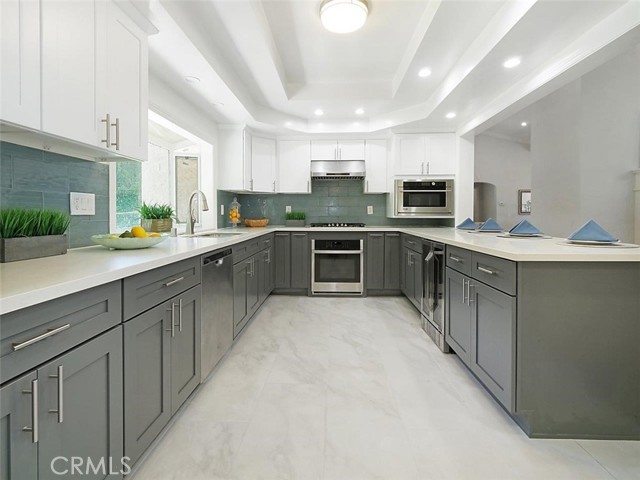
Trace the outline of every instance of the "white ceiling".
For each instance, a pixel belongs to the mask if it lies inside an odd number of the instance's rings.
[[[545,0],[498,1],[494,0],[369,0],[370,15],[363,29],[345,36],[323,30],[318,15],[320,0],[150,0],[150,18],[161,33],[150,38],[150,72],[217,123],[245,123],[256,126],[267,126],[291,132],[368,132],[387,128],[455,131],[506,100],[507,92],[516,101],[531,85],[540,83],[538,73],[550,70],[560,75],[603,46],[587,39],[609,42],[627,32],[640,39],[640,0],[565,1]],[[509,71],[501,64],[512,55],[523,58],[520,66]],[[416,76],[421,67],[429,67],[433,74],[426,79]],[[196,85],[186,84],[184,76],[198,76],[202,81]],[[606,22],[609,38],[596,30]],[[319,107],[325,112],[321,118],[312,113]],[[456,111],[455,119],[446,119],[445,114]],[[353,111],[362,107],[366,114],[358,116]]]

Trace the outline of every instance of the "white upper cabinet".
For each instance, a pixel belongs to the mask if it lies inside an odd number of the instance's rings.
[[[311,140],[311,160],[360,160],[365,160],[365,140]]]
[[[99,145],[101,135],[105,135],[106,126],[100,129],[97,75],[105,70],[99,65],[105,51],[100,51],[107,5],[101,0],[89,0],[80,2],[58,1],[46,1],[41,2],[42,36],[42,131],[91,145]]]
[[[310,171],[311,147],[310,141],[278,141],[278,172],[277,191],[280,193],[311,193]]]
[[[409,175],[454,175],[456,162],[455,133],[438,133],[436,134],[399,134],[394,137],[394,157],[392,174],[396,176]]]
[[[40,4],[31,0],[1,0],[0,8],[0,119],[20,125],[39,130],[41,126],[40,111]]]
[[[428,175],[455,175],[456,155],[455,134],[451,133],[443,133],[441,134],[430,134],[426,136],[426,168],[425,173]]]
[[[148,149],[148,89],[140,87],[148,85],[148,57],[147,36],[140,29],[115,3],[108,2],[106,33],[106,75],[105,96],[106,104],[104,112],[109,114],[112,123],[111,132],[112,147],[124,155],[140,159],[146,158]]]
[[[229,129],[220,129],[218,135],[219,142],[218,149],[218,188],[224,190],[269,193],[275,192],[276,172],[276,143],[274,139],[255,136],[245,129],[239,128],[231,128]]]
[[[366,146],[365,153],[366,173],[364,189],[364,193],[388,193],[387,182],[387,144],[386,140],[366,140]]]
[[[250,182],[251,190],[257,192],[270,192],[275,193],[276,189],[276,141],[273,139],[252,136],[251,161],[251,180]]]
[[[338,149],[338,160],[365,160],[365,140],[339,140],[337,145]]]

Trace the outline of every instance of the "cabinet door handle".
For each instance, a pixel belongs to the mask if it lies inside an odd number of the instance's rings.
[[[38,379],[31,380],[31,390],[23,390],[22,393],[27,394],[32,396],[32,416],[32,426],[30,427],[25,426],[22,430],[32,433],[32,443],[38,443],[39,437],[39,423],[38,412],[39,408],[38,403]]]
[[[247,271],[247,275],[251,277],[253,276],[253,270],[252,261],[249,261],[245,263],[251,268]]]
[[[450,254],[449,257],[452,260],[458,263],[462,263],[462,259],[460,259],[460,258]]]
[[[465,304],[466,304],[465,290],[466,286],[466,281],[463,277],[462,295],[462,303]]]
[[[171,328],[165,330],[171,332],[171,337],[175,337],[175,331],[174,320],[175,320],[174,313],[174,309],[175,305],[172,301],[170,310],[169,308],[166,310],[171,312],[171,317],[170,322]]]
[[[471,288],[475,286],[474,285],[470,285],[470,280],[468,281],[467,282],[467,305],[469,305],[475,301],[471,299]]]
[[[273,192],[276,192],[276,183],[274,179],[273,184]]]
[[[270,254],[271,250],[270,248],[266,250],[266,263],[268,264],[272,263],[271,262]]]
[[[58,408],[49,410],[50,413],[57,413],[58,419],[58,423],[63,423],[63,401],[64,397],[63,388],[64,382],[63,365],[59,365],[57,369],[57,375],[49,375],[49,378],[57,379],[58,389]]]
[[[181,277],[180,277],[165,283],[164,285],[165,287],[169,287],[180,282],[184,280],[185,277],[183,276]]]
[[[110,114],[106,114],[106,118],[101,120],[101,122],[106,124],[106,138],[100,141],[105,144],[108,149],[112,144],[111,143],[111,119]]]
[[[59,327],[52,329],[48,329],[47,332],[35,337],[20,343],[14,343],[12,346],[13,351],[17,351],[48,338],[69,328],[71,324],[66,324]]]
[[[119,151],[120,147],[120,136],[119,132],[120,122],[118,117],[117,116],[115,123],[110,125],[114,127],[115,127],[115,143],[111,143],[111,146],[115,146],[116,147],[116,151]]]
[[[427,175],[431,174],[430,173],[430,162],[427,162]]]
[[[309,194],[310,190],[310,182],[311,181],[307,180],[307,191]]]
[[[488,274],[491,275],[495,275],[496,273],[496,272],[478,265],[477,268],[478,270]]]
[[[180,297],[178,306],[179,310],[178,314],[179,324],[179,332],[182,332],[182,319],[183,299],[181,298]]]
[[[338,158],[337,152],[337,148],[334,148],[334,159],[337,160]]]

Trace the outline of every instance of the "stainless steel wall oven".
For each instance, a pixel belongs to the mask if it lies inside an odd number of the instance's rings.
[[[342,239],[338,240],[326,239],[312,239],[311,278],[311,294],[352,294],[362,295],[364,286],[364,251],[362,239]]]
[[[454,183],[453,179],[434,180],[420,179],[397,179],[395,182],[395,215],[424,217],[433,216],[454,216]]]

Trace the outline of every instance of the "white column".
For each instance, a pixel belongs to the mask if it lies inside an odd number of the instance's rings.
[[[634,198],[635,196],[634,219],[635,226],[634,229],[634,242],[640,245],[640,169],[636,170],[631,171],[635,175]]]

